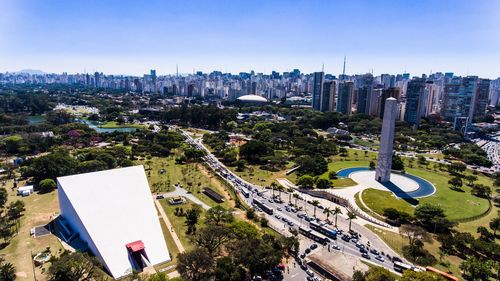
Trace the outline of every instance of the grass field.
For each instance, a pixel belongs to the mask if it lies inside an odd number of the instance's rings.
[[[42,237],[36,239],[30,236],[30,229],[36,226],[44,225],[50,221],[52,216],[59,211],[58,202],[57,191],[41,195],[36,194],[26,197],[18,197],[12,189],[12,181],[8,181],[6,188],[9,194],[8,201],[11,202],[16,200],[20,200],[24,202],[26,211],[20,221],[20,227],[18,235],[14,236],[11,240],[9,245],[0,251],[0,254],[5,255],[5,259],[16,267],[17,275],[17,280],[34,280],[31,253],[36,254],[43,251],[48,247],[50,247],[51,252],[56,255],[62,250],[62,246],[55,236],[49,235]],[[37,266],[35,273],[38,280],[46,280],[46,276],[42,274],[42,267]],[[48,263],[43,266],[45,270],[51,265]]]
[[[127,123],[119,124],[115,121],[109,121],[105,123],[104,123],[98,127],[103,128],[108,128],[106,129],[118,128],[136,128],[140,129],[145,128],[145,125],[141,124],[131,123]]]
[[[369,188],[361,192],[362,199],[365,204],[373,211],[378,214],[383,215],[383,210],[390,207],[402,211],[406,212],[413,215],[414,211],[414,207],[410,204],[402,199],[396,198],[391,191],[385,191]]]
[[[369,229],[376,234],[390,247],[400,255],[404,254],[403,253],[403,247],[408,244],[408,240],[401,235],[393,232],[383,230],[377,227],[370,225],[365,225],[365,227]],[[460,278],[460,270],[458,266],[462,261],[461,259],[455,256],[448,256],[444,258],[450,262],[450,267],[449,269],[438,263],[432,266],[444,271],[450,270],[453,274],[455,276]],[[428,251],[439,260],[439,242],[435,241],[434,239],[430,239],[430,241],[426,241],[424,248]]]
[[[210,206],[214,206],[218,204],[201,192],[202,188],[209,187],[217,191],[227,199],[221,205],[227,208],[232,207],[231,197],[216,177],[198,164],[194,163],[186,164],[175,164],[175,156],[170,156],[165,158],[154,157],[150,159],[141,160],[137,162],[145,166],[145,167],[149,182],[152,192],[165,192],[172,191],[175,189],[174,185],[179,183],[187,190],[203,202]],[[162,168],[165,172],[161,173]]]
[[[188,251],[193,248],[193,244],[189,240],[189,235],[185,232],[187,231],[187,227],[185,223],[185,216],[179,216],[175,215],[175,209],[182,207],[185,212],[193,207],[194,204],[188,200],[186,204],[178,205],[175,206],[169,205],[166,199],[162,199],[160,202],[174,229],[186,251]],[[201,213],[197,227],[198,229],[204,227],[205,212],[202,208],[202,213]]]
[[[247,165],[245,170],[241,172],[236,171],[236,167],[230,167],[228,168],[242,178],[254,184],[264,186],[270,186],[272,182],[279,178],[285,178],[286,170],[293,168],[293,163],[289,163],[286,167],[286,169],[281,171],[275,172],[270,171],[261,169],[259,165]]]

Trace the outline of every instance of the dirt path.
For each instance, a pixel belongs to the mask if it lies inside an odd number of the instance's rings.
[[[170,233],[180,253],[186,252],[185,251],[184,247],[182,244],[176,233],[173,228],[173,227],[163,209],[159,201],[158,200],[154,200],[156,206],[161,216],[165,223],[165,224],[170,231]]]

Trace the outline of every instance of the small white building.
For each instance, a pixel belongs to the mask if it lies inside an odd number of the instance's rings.
[[[29,196],[30,195],[34,192],[34,188],[33,185],[29,185],[27,186],[23,186],[18,188],[17,191],[17,195],[25,196]]]
[[[144,170],[142,166],[122,168],[62,177],[57,178],[59,201],[62,218],[70,227],[74,231],[78,233],[80,239],[86,242],[89,249],[97,257],[112,276],[116,279],[123,277],[147,267],[169,261],[170,257]]]

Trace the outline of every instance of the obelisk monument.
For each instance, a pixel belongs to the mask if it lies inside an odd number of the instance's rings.
[[[393,146],[395,123],[396,116],[397,110],[397,99],[391,97],[386,100],[385,104],[381,135],[380,142],[378,158],[378,164],[376,169],[375,180],[383,183],[390,181],[392,162]]]

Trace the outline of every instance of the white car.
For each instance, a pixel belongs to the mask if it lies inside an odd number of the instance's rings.
[[[383,257],[379,255],[374,258],[380,261],[383,262],[385,261]]]

